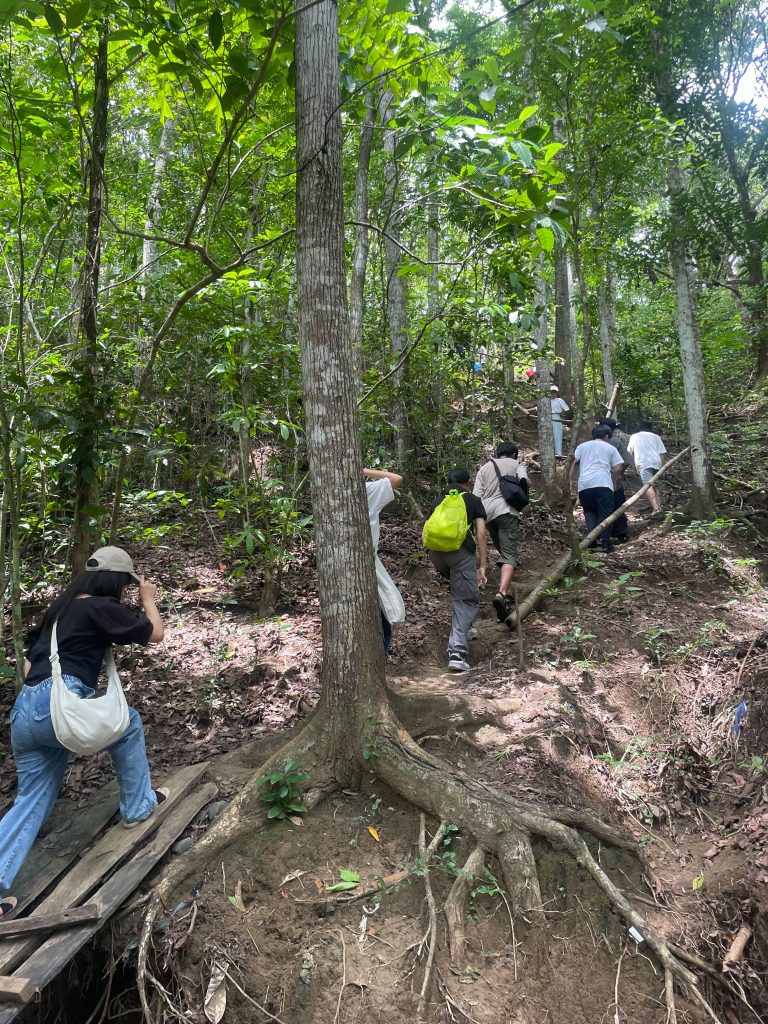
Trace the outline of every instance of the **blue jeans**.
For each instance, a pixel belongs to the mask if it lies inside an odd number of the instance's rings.
[[[8,891],[41,829],[54,807],[71,753],[60,744],[55,735],[50,714],[52,678],[31,686],[23,686],[10,712],[12,750],[18,774],[18,792],[14,804],[0,822],[0,893]],[[121,738],[108,749],[117,775],[121,815],[125,821],[143,820],[152,814],[157,801],[151,785],[145,749],[143,725],[138,713],[131,707],[129,726]],[[84,698],[92,697],[95,691],[75,676],[63,675],[67,689]]]

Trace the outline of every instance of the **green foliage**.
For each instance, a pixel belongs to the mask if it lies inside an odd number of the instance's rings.
[[[286,819],[293,815],[301,815],[307,812],[306,804],[302,803],[300,786],[308,782],[310,777],[302,772],[298,759],[288,759],[282,767],[271,771],[254,780],[254,785],[266,787],[258,799],[269,806],[268,819]]]

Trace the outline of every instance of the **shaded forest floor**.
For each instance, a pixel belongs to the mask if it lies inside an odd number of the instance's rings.
[[[498,701],[499,721],[473,729],[419,740],[479,779],[532,800],[590,806],[644,843],[661,888],[655,892],[630,859],[602,848],[601,859],[664,937],[712,964],[716,974],[739,926],[747,921],[756,932],[732,978],[761,1013],[768,1012],[765,990],[768,944],[768,639],[760,552],[739,530],[632,520],[632,541],[568,577],[524,625],[522,667],[516,637],[497,622],[490,604],[496,576],[490,577],[466,676],[444,669],[451,599],[421,550],[419,532],[396,514],[382,516],[381,557],[403,591],[409,618],[396,632],[387,675],[396,690],[453,689]],[[423,887],[418,870],[385,894],[356,895],[415,863],[419,815],[383,787],[366,781],[360,793],[337,793],[298,825],[282,822],[234,848],[195,888],[196,920],[190,935],[190,902],[162,920],[155,944],[161,962],[174,968],[172,989],[186,1020],[204,1022],[203,1000],[212,970],[224,966],[231,977],[225,1022],[268,1020],[236,986],[284,1023],[377,1021],[401,1024],[414,1018],[420,976],[419,949],[425,930]],[[256,579],[230,580],[205,528],[136,554],[144,571],[163,585],[167,640],[156,650],[130,652],[118,663],[129,700],[144,716],[149,757],[158,782],[173,766],[209,759],[223,799],[235,793],[259,762],[249,741],[280,731],[309,712],[317,698],[320,632],[310,549],[299,554],[282,583],[286,604],[268,619],[254,617]],[[450,965],[441,922],[437,959],[437,998],[428,1018],[441,1021],[659,1024],[667,1019],[663,976],[572,864],[539,849],[547,914],[544,929],[511,920],[493,862],[470,896],[466,967]],[[530,583],[565,550],[559,518],[534,505],[526,519],[520,584]],[[57,814],[69,814],[112,773],[107,756],[73,761]],[[453,834],[429,872],[439,908],[470,848],[471,838]],[[728,1023],[753,1021],[744,1003],[706,976],[701,987]],[[117,924],[107,944],[106,966],[135,944],[138,915]],[[106,1021],[135,1005],[135,993],[116,984]],[[343,869],[360,875],[359,888],[332,898],[327,891]],[[0,764],[0,810],[14,797],[11,758]],[[702,1021],[702,1010],[680,994],[678,1021]],[[731,726],[741,700],[750,714],[738,738]]]

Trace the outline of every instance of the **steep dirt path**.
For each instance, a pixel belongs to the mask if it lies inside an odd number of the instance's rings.
[[[468,674],[457,676],[444,669],[450,605],[446,587],[429,568],[413,528],[390,519],[382,528],[382,557],[403,590],[410,619],[397,631],[387,673],[399,693],[454,690],[497,701],[498,721],[475,729],[427,737],[423,741],[479,778],[537,800],[590,806],[643,841],[662,887],[658,908],[640,906],[664,935],[718,966],[739,926],[747,922],[756,934],[736,978],[759,1004],[757,976],[764,971],[768,938],[766,923],[768,795],[763,759],[768,746],[768,716],[763,695],[768,665],[765,603],[753,554],[741,538],[633,524],[633,542],[569,577],[524,626],[524,670],[515,637],[496,621],[487,589]],[[423,938],[422,897],[418,884],[407,884],[384,899],[328,908],[323,895],[342,867],[370,880],[389,875],[413,859],[418,823],[412,810],[385,791],[363,787],[362,794],[341,794],[311,815],[304,825],[270,829],[201,883],[198,924],[184,960],[166,950],[186,978],[208,974],[214,960],[235,965],[246,991],[287,1022],[333,1020],[346,963],[340,1020],[411,1020],[417,964],[410,946]],[[236,753],[241,742],[277,731],[308,712],[317,696],[318,616],[310,563],[298,563],[286,583],[291,605],[270,619],[255,618],[253,580],[232,586],[214,551],[196,550],[194,559],[146,552],[165,588],[168,639],[158,652],[129,654],[120,667],[129,695],[146,720],[150,758],[159,778],[170,766],[230,752],[216,772],[224,797],[236,791],[251,768]],[[653,1023],[666,1019],[662,991],[641,951],[577,876],[557,864],[544,879],[552,912],[546,955],[523,932],[514,934],[493,873],[476,884],[470,907],[467,965],[456,975],[439,948],[443,1006],[479,1022],[545,1020],[570,1024],[614,1018]],[[521,584],[534,580],[563,550],[564,536],[550,517],[534,510],[527,523]],[[105,758],[74,761],[64,800],[82,800],[110,774]],[[467,837],[456,836],[444,849],[433,881],[439,905],[467,851]],[[204,985],[179,982],[178,1004],[199,1015]],[[618,860],[628,890],[654,902],[630,861]],[[252,1020],[253,1005],[231,988],[231,1020]],[[731,729],[735,709],[743,699],[749,708],[749,726],[737,740]],[[0,765],[0,794],[12,798],[14,774],[9,760]],[[164,947],[179,940],[188,924],[170,919]],[[743,1005],[731,996],[723,1019],[747,1020]]]

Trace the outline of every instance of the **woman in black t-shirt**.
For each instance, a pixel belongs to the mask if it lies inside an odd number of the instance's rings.
[[[7,893],[41,828],[53,809],[70,755],[56,738],[50,715],[51,688],[50,642],[53,623],[57,623],[59,655],[65,686],[83,699],[94,695],[106,648],[111,644],[156,643],[163,639],[164,627],[156,606],[157,587],[136,575],[131,557],[120,548],[110,547],[98,549],[86,564],[86,568],[53,603],[37,626],[29,632],[24,684],[10,712],[11,743],[18,776],[18,792],[15,802],[0,823],[0,894]],[[140,715],[131,707],[127,731],[108,750],[116,770],[123,824],[128,828],[149,817],[167,795],[166,789],[152,790]],[[144,614],[135,614],[120,603],[124,588],[137,580]],[[0,895],[0,919],[12,911],[17,902],[9,895]]]

